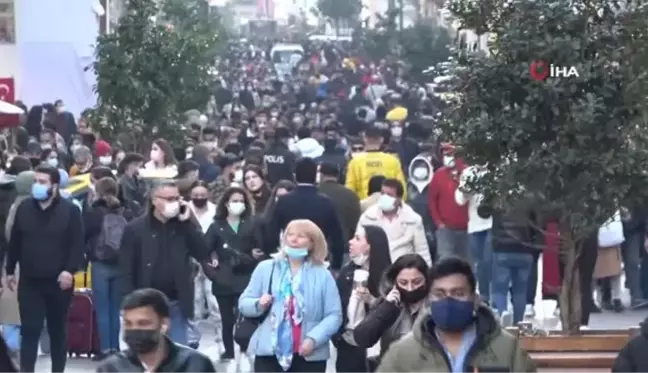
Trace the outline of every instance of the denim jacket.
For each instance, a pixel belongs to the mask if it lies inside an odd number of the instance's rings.
[[[326,267],[313,265],[306,267],[303,276],[305,310],[302,323],[302,340],[309,337],[315,341],[316,347],[312,354],[304,359],[308,361],[327,361],[330,355],[329,342],[332,337],[340,328],[342,321],[342,312],[339,292],[334,279],[332,275]],[[273,356],[275,352],[272,345],[273,335],[273,318],[284,318],[284,305],[277,301],[280,286],[281,266],[279,262],[286,259],[269,259],[262,262],[255,268],[248,285],[240,297],[238,307],[242,315],[248,317],[259,317],[263,312],[258,306],[258,301],[263,294],[267,293],[272,271],[274,272],[271,293],[275,298],[268,315],[253,335],[247,351],[249,355],[262,356]]]

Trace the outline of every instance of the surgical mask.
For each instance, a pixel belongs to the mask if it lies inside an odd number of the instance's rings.
[[[421,180],[425,179],[429,176],[429,172],[428,168],[424,167],[418,167],[413,170],[412,175],[415,178]]]
[[[234,172],[234,176],[233,181],[239,183],[241,183],[243,180],[243,170],[237,170]]]
[[[443,158],[443,165],[450,168],[454,167],[456,163],[455,158],[454,156],[444,155]]]
[[[369,255],[367,254],[362,254],[352,257],[351,259],[353,263],[359,266],[361,266],[365,265],[369,258]]]
[[[34,199],[39,201],[43,201],[47,200],[50,196],[50,192],[49,188],[45,185],[34,183],[31,190],[31,194]]]
[[[48,143],[44,143],[42,144],[41,145],[41,149],[45,151],[50,150],[54,147],[50,144]]]
[[[302,259],[308,256],[308,249],[306,248],[290,248],[292,247],[285,246],[283,249],[284,252],[289,258],[294,259]]]
[[[112,162],[112,156],[101,156],[103,157],[99,157],[99,163],[104,166],[109,166]]]
[[[391,127],[391,132],[392,136],[396,137],[400,137],[402,135],[403,129],[403,128],[399,126],[394,126],[396,127]]]
[[[59,164],[58,159],[56,158],[48,158],[46,163],[52,167],[57,168]]]
[[[416,303],[420,301],[427,296],[428,292],[428,288],[425,286],[421,286],[413,290],[406,290],[402,288],[398,287],[399,292],[401,301],[407,304],[412,304]]]
[[[180,203],[177,201],[173,202],[167,202],[164,207],[163,215],[168,219],[176,217],[179,213],[180,209]]]
[[[243,202],[230,202],[228,205],[228,209],[231,214],[237,216],[241,215],[246,209],[245,203]]]
[[[123,336],[124,342],[128,345],[129,349],[138,354],[144,354],[152,352],[156,349],[159,344],[162,337],[160,331],[152,329],[153,330],[145,329],[126,329]]]
[[[385,194],[381,194],[378,200],[378,206],[382,211],[386,212],[390,212],[394,210],[395,206],[396,198],[393,197]]]
[[[444,331],[453,332],[460,332],[466,330],[474,321],[475,317],[474,302],[469,300],[460,300],[450,297],[429,302],[430,315],[430,319],[435,326]]]
[[[186,152],[185,157],[185,159],[191,159],[193,155],[193,153],[191,152]]]

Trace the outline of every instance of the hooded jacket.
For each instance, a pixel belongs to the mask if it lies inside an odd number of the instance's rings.
[[[433,178],[434,170],[432,165],[425,156],[418,155],[410,163],[408,169],[408,183],[407,188],[408,202],[417,213],[428,220],[426,223],[434,224],[429,216],[427,202],[428,187]],[[427,176],[421,179],[417,179],[414,175],[414,170],[419,168],[425,168],[427,172]]]
[[[631,339],[621,350],[616,358],[612,367],[612,372],[648,372],[648,357],[645,352],[648,351],[648,318],[642,322],[641,326],[640,333]]]
[[[476,311],[475,327],[477,336],[475,342],[469,351],[466,358],[464,372],[535,372],[536,368],[528,354],[520,348],[517,338],[503,330],[490,310],[485,306],[480,306]],[[389,349],[383,356],[377,372],[452,372],[446,352],[434,332],[434,325],[429,318],[429,314],[422,314],[416,321],[410,333],[391,345]]]

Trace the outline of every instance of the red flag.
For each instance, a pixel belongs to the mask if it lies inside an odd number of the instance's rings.
[[[15,86],[13,76],[8,78],[0,78],[0,100],[13,104],[15,104]],[[19,124],[19,115],[4,114],[0,113],[0,128],[4,128],[17,127]]]

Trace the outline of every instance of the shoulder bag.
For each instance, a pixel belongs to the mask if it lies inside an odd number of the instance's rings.
[[[239,345],[242,351],[246,351],[253,335],[256,330],[263,322],[267,317],[271,310],[271,306],[258,317],[245,317],[239,313],[234,329],[234,333],[233,337],[235,342]],[[273,263],[267,294],[271,294],[274,272],[275,268],[275,264]]]

